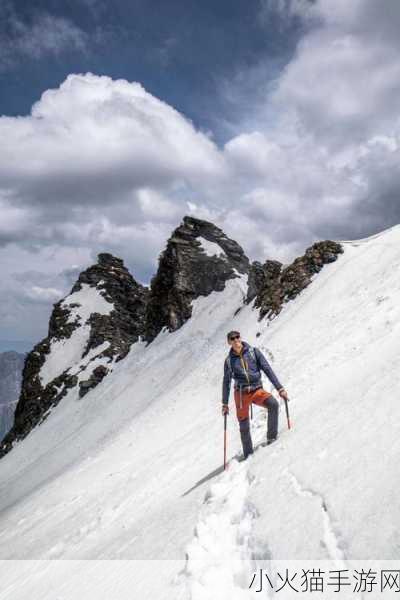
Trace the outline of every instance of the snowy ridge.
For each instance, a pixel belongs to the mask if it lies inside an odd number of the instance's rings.
[[[69,295],[62,301],[61,306],[69,311],[67,322],[80,325],[74,330],[69,338],[51,341],[50,352],[42,366],[39,374],[43,387],[71,367],[75,367],[74,372],[80,371],[80,363],[89,339],[91,327],[88,320],[93,313],[97,313],[105,315],[110,314],[114,308],[113,304],[107,301],[100,293],[98,289],[87,284],[81,284],[82,289]],[[106,347],[104,343],[91,351],[91,360],[109,346],[108,342]],[[97,365],[91,364],[91,371],[97,366],[108,362],[102,359]],[[89,361],[85,358],[84,362],[86,367]],[[89,373],[86,371],[85,376]]]
[[[357,560],[396,559],[400,548],[400,534],[394,525],[400,519],[400,507],[394,476],[398,469],[400,442],[398,434],[400,378],[400,228],[394,228],[360,244],[345,244],[343,256],[322,270],[295,300],[288,303],[272,322],[260,321],[252,305],[243,305],[245,278],[229,279],[224,290],[195,300],[192,318],[174,333],[162,332],[149,346],[137,341],[125,359],[115,364],[113,372],[79,403],[76,390],[71,390],[46,421],[2,459],[0,474],[0,550],[2,558],[43,558],[40,574],[46,569],[47,559],[114,559],[137,559],[136,582],[143,598],[205,599],[224,550],[233,560],[232,570],[224,571],[223,581],[234,597],[252,598],[245,585],[256,561],[316,560],[351,565]],[[287,430],[283,409],[280,414],[280,439],[270,447],[261,448],[246,463],[232,464],[230,472],[217,476],[222,463],[223,423],[220,411],[223,362],[228,350],[225,337],[230,328],[241,331],[244,339],[273,357],[273,368],[289,392],[292,429]],[[239,432],[232,402],[228,424],[228,457],[240,452]],[[8,569],[5,600],[25,600],[17,570]],[[255,442],[265,434],[265,414],[257,407],[252,425]],[[93,598],[101,598],[101,567],[93,567]],[[157,579],[146,562],[166,561]],[[68,585],[80,592],[80,578],[72,575]],[[178,563],[188,554],[184,572]],[[29,572],[23,584],[32,590]]]

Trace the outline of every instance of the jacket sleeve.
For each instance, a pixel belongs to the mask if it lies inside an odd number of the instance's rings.
[[[230,388],[231,384],[231,377],[232,375],[226,360],[225,359],[224,366],[224,372],[222,390],[222,403],[228,405],[229,401]]]
[[[274,372],[272,368],[263,354],[258,348],[255,348],[255,353],[258,361],[259,367],[266,375],[270,381],[277,390],[281,389],[283,387]]]

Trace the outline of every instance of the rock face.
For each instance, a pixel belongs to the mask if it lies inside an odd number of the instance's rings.
[[[147,309],[146,339],[151,342],[164,326],[170,331],[178,330],[190,317],[192,312],[191,301],[202,295],[207,295],[214,291],[222,291],[227,280],[249,272],[249,261],[242,249],[237,243],[226,236],[221,229],[209,222],[192,217],[185,216],[181,225],[173,233],[160,257],[158,270],[151,282],[151,289]]]
[[[25,357],[20,394],[11,428],[7,434],[3,425],[0,446],[0,458],[12,448],[13,442],[23,438],[47,417],[50,410],[70,391],[78,400],[103,380],[113,368],[114,363],[125,357],[133,343],[141,338],[150,343],[163,328],[174,332],[192,316],[192,300],[224,289],[227,281],[244,275],[248,277],[248,295],[243,301],[249,302],[255,299],[255,306],[260,309],[260,318],[277,316],[285,302],[296,297],[311,281],[312,276],[322,269],[323,265],[334,261],[343,250],[340,244],[330,241],[318,242],[306,250],[305,254],[284,268],[279,261],[268,260],[263,264],[257,261],[250,264],[241,247],[210,222],[186,216],[180,226],[175,229],[159,259],[158,270],[151,282],[150,290],[136,282],[125,267],[122,260],[107,253],[98,254],[98,263],[81,273],[68,295],[54,305],[49,324],[48,336],[40,342]],[[13,367],[6,394],[8,404],[16,402],[22,358],[17,366]],[[17,353],[10,352],[7,360],[16,362]]]
[[[14,425],[0,444],[0,457],[11,449],[13,441],[21,439],[46,417],[50,408],[58,403],[72,387],[76,387],[81,397],[98,384],[112,369],[113,364],[126,356],[132,344],[145,334],[145,311],[148,289],[136,282],[125,267],[122,260],[107,253],[98,254],[98,263],[81,273],[69,295],[55,304],[50,320],[48,336],[36,345],[27,356],[23,372],[22,389],[15,413]]]
[[[25,355],[14,351],[0,352],[0,439],[2,439],[12,426],[14,417],[14,413],[19,396],[21,387],[22,374],[25,357]]]
[[[282,264],[277,261],[268,260],[262,265],[258,262],[254,262],[251,266],[249,277],[249,283],[247,303],[256,298],[254,306],[260,309],[259,318],[267,317],[271,318],[279,314],[284,303],[295,298],[298,294],[310,284],[312,276],[323,268],[324,264],[334,262],[343,250],[341,244],[331,241],[322,241],[316,243],[306,250],[304,255],[295,259],[291,265],[282,268]]]

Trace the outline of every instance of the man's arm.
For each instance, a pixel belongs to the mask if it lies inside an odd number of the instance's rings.
[[[258,361],[259,367],[267,376],[273,385],[278,391],[284,389],[274,372],[272,368],[263,354],[258,348],[254,348],[256,356]]]
[[[222,404],[227,406],[229,402],[229,398],[232,374],[228,364],[227,365],[227,360],[225,360],[224,365],[224,372],[222,388]]]

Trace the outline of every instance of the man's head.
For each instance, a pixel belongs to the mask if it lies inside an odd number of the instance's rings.
[[[240,352],[242,348],[242,342],[240,334],[238,331],[230,331],[227,335],[227,340],[229,344],[233,349],[235,352],[240,353]]]

